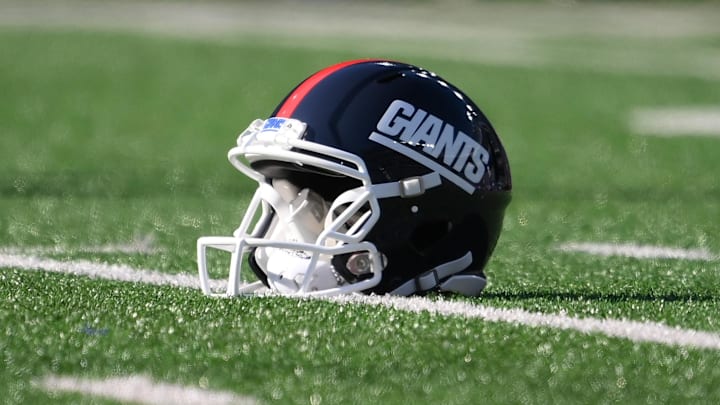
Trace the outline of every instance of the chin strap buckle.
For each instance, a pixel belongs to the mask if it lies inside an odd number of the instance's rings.
[[[441,185],[442,181],[438,172],[431,172],[425,175],[409,177],[395,182],[376,184],[371,186],[376,198],[380,199],[393,197],[410,198],[416,197],[424,194],[427,190]]]
[[[400,197],[405,198],[409,198],[418,196],[424,194],[425,190],[425,185],[423,179],[417,176],[404,179],[398,182],[400,186]]]

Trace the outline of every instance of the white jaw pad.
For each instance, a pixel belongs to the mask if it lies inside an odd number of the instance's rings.
[[[303,257],[299,256],[303,252],[277,249],[270,249],[265,270],[269,284],[278,292],[284,294],[291,294],[298,293],[308,275],[308,269],[312,266],[312,261],[310,257]],[[316,260],[315,268],[310,275],[311,279],[308,285],[308,292],[338,287],[338,283],[332,272],[330,263],[325,260]]]

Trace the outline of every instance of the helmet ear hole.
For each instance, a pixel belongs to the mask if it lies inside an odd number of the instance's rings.
[[[445,220],[437,220],[435,221],[427,222],[420,225],[414,229],[410,236],[410,244],[419,254],[424,254],[431,250],[434,246],[448,235],[452,229],[452,222]]]

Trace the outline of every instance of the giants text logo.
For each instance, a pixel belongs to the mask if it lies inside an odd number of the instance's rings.
[[[457,130],[450,124],[433,115],[402,100],[394,100],[377,123],[376,130],[371,133],[369,139],[396,151],[435,171],[471,195],[484,175],[489,159],[488,151],[462,131]]]

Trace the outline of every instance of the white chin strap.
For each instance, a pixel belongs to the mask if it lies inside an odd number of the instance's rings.
[[[415,293],[427,291],[437,288],[439,291],[459,293],[468,296],[479,296],[486,285],[486,279],[480,275],[468,274],[456,274],[468,268],[472,263],[472,253],[468,251],[465,255],[455,260],[442,264],[406,282],[391,292],[392,295],[398,295],[407,296]]]

